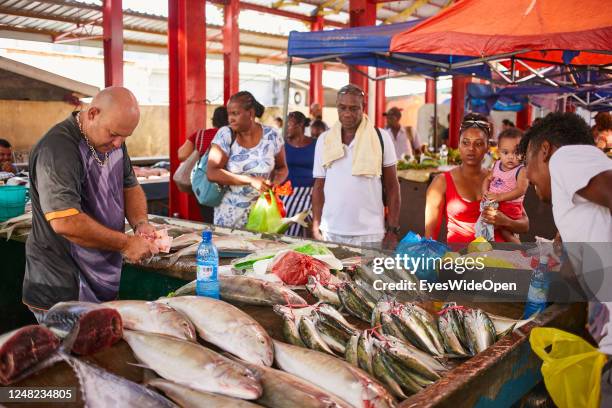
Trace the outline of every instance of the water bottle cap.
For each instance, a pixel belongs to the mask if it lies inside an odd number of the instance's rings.
[[[202,233],[202,239],[206,241],[211,241],[212,239],[212,231],[208,230],[204,230]]]

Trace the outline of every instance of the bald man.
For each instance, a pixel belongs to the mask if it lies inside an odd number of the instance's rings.
[[[26,244],[26,268],[23,289],[23,301],[40,321],[48,309],[57,302],[77,300],[93,302],[109,301],[115,299],[118,293],[123,256],[133,262],[150,256],[158,251],[150,238],[154,231],[147,221],[147,208],[145,195],[134,174],[125,144],[138,124],[140,116],[138,104],[133,94],[125,88],[111,86],[96,95],[86,110],[74,112],[65,120],[51,128],[32,150],[29,163],[32,209],[32,230]],[[137,234],[128,236],[124,232],[124,223],[126,218]]]

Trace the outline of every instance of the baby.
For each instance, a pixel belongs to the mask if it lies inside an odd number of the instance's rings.
[[[518,153],[518,146],[523,134],[518,128],[510,128],[501,132],[498,138],[498,152],[500,159],[494,163],[493,167],[490,174],[485,180],[482,187],[483,198],[490,201],[496,201],[499,205],[499,210],[511,219],[517,219],[521,217],[523,213],[523,200],[527,190],[529,183]],[[520,243],[519,238],[508,230],[500,229],[499,232],[506,242],[511,242]]]

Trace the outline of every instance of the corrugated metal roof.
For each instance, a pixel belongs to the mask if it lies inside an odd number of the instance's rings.
[[[56,42],[79,41],[88,45],[94,41],[101,45],[102,27],[102,13],[101,6],[97,4],[72,1],[48,0],[33,1],[21,0],[0,0],[0,30],[38,35],[42,41]],[[167,21],[166,17],[128,10],[124,10],[124,44],[137,47],[156,48],[163,53],[167,45]],[[287,37],[241,30],[241,54],[248,59],[268,58],[277,55],[287,47]],[[221,27],[217,25],[207,24],[207,41],[210,45],[209,50],[216,54],[221,52],[220,42],[222,41]]]
[[[101,2],[66,0],[0,0],[0,36],[9,34],[14,38],[21,33],[29,39],[35,38],[41,41],[56,42],[77,41],[84,45],[101,45],[102,27],[102,11]],[[165,52],[167,44],[167,20],[165,16],[156,15],[130,10],[124,10],[124,41],[127,49],[155,50]],[[259,31],[240,30],[240,48],[241,58],[245,60],[272,59],[282,60],[282,51],[286,50],[288,37]],[[348,18],[348,0],[339,0],[335,2],[327,0],[288,1],[284,4],[274,0],[252,0],[248,2],[268,7],[274,6],[306,15],[311,15],[319,9],[326,13],[331,11],[337,13],[326,17],[342,21]],[[384,20],[413,5],[416,0],[405,0],[386,3],[382,3],[377,12],[378,18]],[[207,48],[211,54],[221,53],[220,43],[222,39],[220,26],[207,23]],[[418,17],[427,17],[436,13],[448,4],[449,0],[430,0],[418,9]]]

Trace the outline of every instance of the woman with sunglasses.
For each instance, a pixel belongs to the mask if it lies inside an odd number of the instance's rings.
[[[468,243],[475,239],[475,225],[480,215],[480,204],[482,197],[482,191],[481,187],[488,173],[481,165],[488,148],[491,129],[490,125],[484,116],[472,113],[465,116],[461,124],[459,150],[462,163],[459,167],[436,177],[428,188],[426,199],[425,222],[425,235],[437,240],[443,216],[447,218],[447,243]],[[498,228],[503,228],[514,233],[523,233],[529,231],[529,222],[525,212],[519,219],[513,220],[502,213],[492,208],[486,208],[483,214],[484,220]],[[503,238],[496,229],[495,241],[504,242]]]

